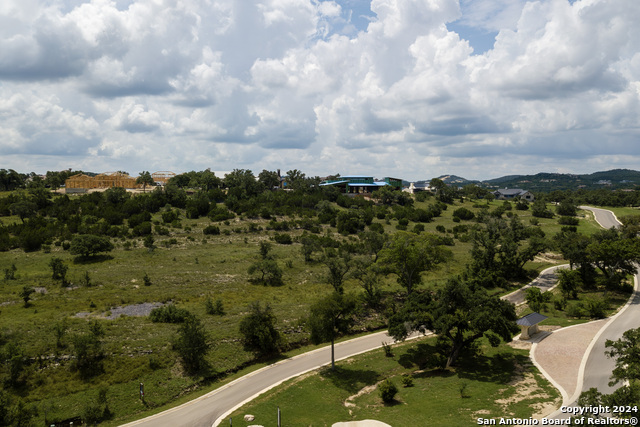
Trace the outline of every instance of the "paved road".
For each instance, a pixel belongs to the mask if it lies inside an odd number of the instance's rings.
[[[619,312],[607,322],[595,337],[582,362],[584,366],[583,377],[579,379],[577,392],[570,398],[571,402],[568,406],[577,406],[577,399],[580,393],[594,387],[603,393],[609,394],[623,384],[618,384],[612,388],[608,385],[611,373],[615,366],[615,361],[606,357],[604,353],[606,340],[618,340],[626,330],[640,327],[640,291],[637,286],[640,278],[640,272],[635,277],[636,286],[633,293],[628,302]],[[580,206],[581,209],[592,211],[597,222],[604,228],[619,227],[620,223],[612,212],[603,209]],[[551,417],[558,418],[569,418],[557,410]]]
[[[640,293],[636,287],[632,295],[629,303],[621,313],[613,318],[604,327],[599,336],[597,336],[586,362],[584,373],[582,392],[592,387],[596,387],[601,393],[611,393],[622,384],[613,387],[608,385],[610,375],[615,365],[615,361],[606,357],[604,353],[606,340],[618,340],[626,330],[639,327],[640,325]],[[605,228],[620,227],[621,223],[617,219],[611,211],[596,208],[584,207],[580,207],[593,212],[598,223]],[[636,282],[638,277],[636,274]]]
[[[218,424],[237,408],[261,393],[278,385],[284,381],[330,363],[330,348],[329,346],[271,365],[234,381],[201,397],[161,413],[128,424],[125,426],[142,426],[146,427],[167,426],[181,426],[208,427]],[[335,348],[336,361],[381,347],[382,342],[394,342],[385,331],[337,344]],[[529,285],[538,286],[544,291],[552,287],[555,270],[560,266],[545,270],[537,281]],[[616,225],[615,216],[608,211],[592,208],[598,220],[603,227]],[[523,299],[521,290],[504,297],[516,303]],[[590,383],[592,377],[585,374],[585,385]],[[625,326],[621,326],[622,331],[626,330]],[[602,362],[594,361],[597,365]]]
[[[520,289],[502,297],[504,299],[511,302],[517,306],[524,303],[526,298],[526,289],[533,286],[539,287],[543,293],[553,288],[557,283],[557,277],[556,270],[563,268],[569,268],[568,264],[563,265],[553,266],[542,271],[536,279]]]
[[[172,409],[125,425],[128,426],[143,426],[147,427],[168,426],[210,427],[226,418],[230,413],[257,395],[274,387],[286,380],[330,363],[330,345],[271,365],[240,378],[199,398]],[[382,346],[383,342],[390,343],[394,340],[385,331],[372,334],[344,342],[335,345],[335,356],[336,360],[347,358]],[[422,335],[413,335],[414,339]]]
[[[587,210],[593,212],[596,220],[600,226],[606,229],[613,227],[619,228],[621,225],[614,213],[608,210],[603,209],[584,206],[580,206],[579,209]]]

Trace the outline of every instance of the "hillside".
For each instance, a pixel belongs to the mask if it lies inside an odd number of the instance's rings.
[[[598,189],[602,188],[613,189],[632,189],[640,185],[640,171],[625,169],[612,169],[614,170],[596,172],[591,174],[580,174],[540,173],[533,175],[509,175],[480,182],[466,179],[455,175],[443,175],[438,178],[450,185],[463,186],[469,184],[475,184],[489,188],[525,188],[530,191],[545,192],[561,190]],[[423,182],[429,183],[429,179]]]

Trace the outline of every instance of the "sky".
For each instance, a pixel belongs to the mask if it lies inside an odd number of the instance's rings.
[[[70,168],[96,172],[185,171],[211,169],[220,176],[233,169],[300,170],[310,176],[354,174],[419,180],[449,174],[480,180],[536,172],[587,173],[619,168],[640,169],[640,13],[640,2],[633,0],[95,0],[1,0],[0,5],[0,168],[39,173]]]

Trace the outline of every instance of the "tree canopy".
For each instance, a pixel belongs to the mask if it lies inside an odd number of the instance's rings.
[[[497,346],[501,339],[507,342],[511,341],[512,334],[518,331],[515,321],[517,318],[514,305],[495,296],[490,296],[485,289],[457,278],[448,280],[445,286],[432,295],[425,293],[412,295],[398,312],[390,318],[389,331],[394,338],[403,340],[410,332],[430,330],[448,340],[448,350],[446,367],[454,365],[462,350],[481,337],[486,335],[491,345]]]
[[[380,262],[386,266],[391,272],[397,275],[398,283],[406,289],[408,294],[411,294],[416,287],[422,283],[421,273],[435,269],[437,265],[446,261],[452,257],[451,251],[443,247],[438,236],[426,233],[418,235],[414,233],[409,233],[400,231],[393,236],[387,247],[380,252]]]

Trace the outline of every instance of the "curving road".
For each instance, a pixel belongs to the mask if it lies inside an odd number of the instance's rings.
[[[237,408],[243,405],[258,395],[280,384],[286,380],[313,370],[330,363],[330,346],[328,346],[284,360],[251,373],[205,395],[179,406],[146,418],[125,425],[146,427],[169,426],[210,427],[218,424]],[[392,338],[384,331],[335,344],[335,360],[340,360],[381,347],[383,342],[388,343],[394,342]],[[421,334],[415,334],[409,339],[421,337]]]
[[[595,338],[590,352],[586,359],[581,391],[585,391],[592,387],[596,387],[602,393],[612,393],[620,384],[612,388],[608,385],[610,376],[615,366],[615,361],[604,354],[606,340],[618,340],[626,330],[640,327],[640,293],[638,289],[638,274],[635,279],[636,285],[634,291],[627,304],[618,314],[610,319]],[[589,210],[594,213],[596,221],[604,228],[619,227],[621,224],[612,212],[607,210],[588,207],[579,207],[582,209]]]
[[[257,396],[289,379],[330,363],[330,347],[328,346],[268,366],[238,379],[205,395],[179,406],[125,425],[150,427],[163,426],[184,426],[203,427],[218,426],[231,412]],[[618,316],[605,326],[597,338],[586,362],[583,389],[595,386],[605,393],[613,363],[604,356],[604,343],[606,339],[618,339],[625,330],[636,327],[640,316],[640,296],[636,290],[628,309]],[[340,343],[335,346],[335,360],[343,359],[381,347],[383,342],[394,342],[392,338],[384,331]],[[600,209],[580,207],[593,211],[599,224],[606,228],[620,225],[612,212]],[[554,281],[555,269],[567,266],[560,266],[545,270],[537,281],[527,286],[539,286],[543,291],[549,289]],[[519,303],[523,293],[521,289],[503,298]],[[417,334],[413,338],[422,336]]]
[[[618,340],[626,330],[640,327],[640,292],[638,288],[639,274],[636,274],[634,291],[625,306],[607,322],[593,339],[582,360],[581,366],[582,378],[578,378],[578,386],[574,395],[570,397],[568,406],[577,406],[577,400],[582,391],[586,391],[594,386],[602,393],[609,394],[622,385],[609,386],[610,375],[615,366],[615,361],[605,356],[605,340]],[[620,223],[613,212],[603,209],[581,206],[580,209],[592,211],[596,220],[603,228],[620,227]],[[549,417],[565,419],[569,416],[557,410]]]

